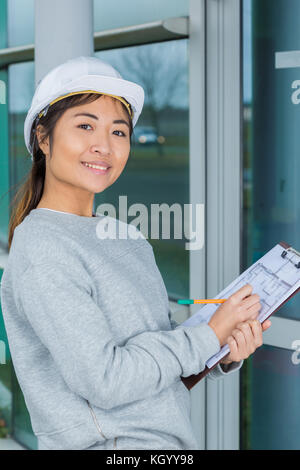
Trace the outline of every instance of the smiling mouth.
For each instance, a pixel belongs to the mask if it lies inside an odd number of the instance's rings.
[[[89,168],[91,168],[99,170],[104,170],[104,171],[110,168],[110,166],[99,165],[95,164],[90,164],[86,162],[81,162],[83,165]]]
[[[81,162],[81,163],[85,169],[86,168],[90,173],[94,173],[96,175],[107,175],[111,167],[110,166],[106,167],[105,167],[101,165],[94,165],[88,164],[85,162]]]

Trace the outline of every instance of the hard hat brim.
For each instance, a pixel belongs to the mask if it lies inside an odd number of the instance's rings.
[[[132,123],[134,128],[140,114],[144,103],[144,89],[139,85],[133,82],[119,78],[101,75],[94,75],[90,74],[80,76],[68,83],[58,91],[48,95],[47,99],[34,104],[29,110],[26,117],[24,125],[24,138],[26,146],[30,154],[33,155],[29,144],[32,125],[38,114],[50,103],[61,96],[74,92],[89,90],[92,90],[99,93],[105,93],[119,96],[124,98],[130,103],[133,113]]]

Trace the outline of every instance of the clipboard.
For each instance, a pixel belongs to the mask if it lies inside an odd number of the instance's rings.
[[[209,373],[220,363],[224,356],[228,354],[228,352],[215,362],[213,366],[209,367],[206,365],[203,371],[196,375],[192,375],[188,377],[181,377],[182,381],[187,388],[189,390],[201,380]],[[244,275],[250,271],[252,267],[257,266],[260,261],[273,250],[278,246],[283,247],[283,252],[281,253],[281,257],[284,258],[288,252],[293,254],[295,258],[300,260],[300,253],[296,250],[290,245],[283,241],[282,241],[258,260],[251,266],[238,276],[238,278],[229,285],[231,285]],[[300,292],[300,265],[295,265],[299,270],[299,279],[295,284],[295,288],[291,287],[291,291],[290,295],[286,298],[278,305],[273,310],[272,306],[267,313],[261,320],[258,315],[258,319],[262,322],[264,321],[276,312],[287,302],[298,293]],[[222,294],[227,288],[214,298],[229,298]],[[236,291],[240,289],[237,287]],[[250,285],[252,283],[249,281]]]

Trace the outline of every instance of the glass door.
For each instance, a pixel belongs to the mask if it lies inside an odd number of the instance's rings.
[[[243,0],[243,66],[244,76],[243,107],[244,113],[243,138],[243,208],[242,271],[248,267],[281,240],[300,250],[300,205],[299,182],[300,178],[299,137],[300,115],[300,31],[299,27],[300,1],[294,0]],[[296,295],[273,316],[271,329],[264,334],[264,344],[246,361],[242,371],[241,417],[241,449],[299,449],[300,417],[299,392],[300,386],[300,366],[293,350],[300,342],[300,295]]]

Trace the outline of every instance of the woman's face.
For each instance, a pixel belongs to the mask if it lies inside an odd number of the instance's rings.
[[[54,129],[52,155],[49,160],[49,138],[40,146],[47,159],[46,177],[51,179],[51,188],[55,180],[91,193],[98,193],[103,191],[117,180],[124,168],[128,159],[130,151],[130,139],[129,118],[120,101],[103,94],[102,96],[92,102],[67,109],[57,122]],[[96,170],[86,167],[84,163],[96,163],[102,166],[109,166],[107,170]]]

